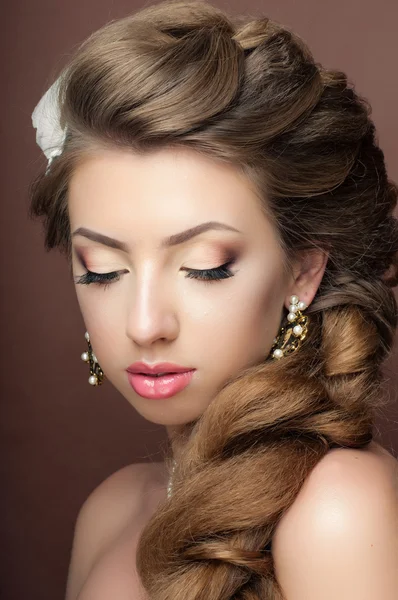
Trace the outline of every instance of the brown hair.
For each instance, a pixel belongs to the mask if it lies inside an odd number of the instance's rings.
[[[63,72],[59,101],[67,133],[64,151],[31,185],[31,215],[44,218],[46,249],[57,247],[70,257],[71,244],[67,208],[68,180],[79,159],[98,148],[119,147],[141,152],[172,146],[185,147],[237,166],[255,185],[267,215],[273,219],[288,263],[295,252],[316,248],[330,252],[325,274],[307,313],[311,319],[308,337],[298,351],[278,361],[266,360],[239,373],[225,385],[196,422],[185,425],[190,435],[174,477],[172,498],[162,503],[143,531],[137,553],[138,572],[151,600],[220,599],[275,600],[284,597],[274,574],[272,555],[264,550],[281,518],[290,507],[311,470],[333,446],[361,448],[371,442],[375,411],[383,405],[381,365],[390,351],[397,322],[397,303],[390,288],[398,284],[398,227],[392,213],[397,201],[398,187],[388,179],[382,150],[378,146],[369,103],[355,92],[343,72],[322,68],[298,35],[266,17],[230,16],[206,2],[168,2],[153,5],[123,19],[112,21],[90,36],[78,49]]]

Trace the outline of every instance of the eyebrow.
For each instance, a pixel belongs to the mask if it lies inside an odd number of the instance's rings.
[[[160,249],[167,248],[183,243],[209,230],[227,230],[242,233],[242,232],[235,228],[222,222],[214,221],[210,221],[198,225],[179,233],[170,236],[162,240],[160,245]],[[128,253],[129,249],[128,245],[124,242],[115,239],[100,233],[83,227],[80,227],[74,231],[72,235],[74,237],[78,235],[82,236],[88,239],[106,246]]]

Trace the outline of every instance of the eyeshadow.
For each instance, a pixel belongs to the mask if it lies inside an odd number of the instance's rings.
[[[74,248],[76,255],[82,266],[87,270],[88,270],[87,264],[83,253],[82,251],[76,248]]]
[[[218,241],[214,242],[210,242],[210,248],[207,248],[207,253],[201,256],[204,257],[211,262],[223,264],[237,261],[239,250],[230,245]],[[87,253],[84,248],[79,248],[72,246],[78,260],[83,268],[87,271],[89,271],[88,265],[91,249],[87,249]],[[201,248],[202,252],[203,248]]]

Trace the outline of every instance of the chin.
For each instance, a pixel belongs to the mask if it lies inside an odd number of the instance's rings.
[[[199,410],[197,406],[188,405],[189,400],[185,399],[182,401],[177,397],[159,400],[140,398],[139,400],[129,401],[133,407],[143,418],[152,423],[167,426],[171,426],[184,425],[197,420],[205,409]]]
[[[198,419],[204,411],[210,402],[207,398],[202,398],[202,402],[198,401],[198,394],[188,394],[183,391],[168,398],[156,399],[151,399],[145,398],[135,393],[130,386],[127,387],[118,381],[113,382],[108,378],[108,383],[110,382],[138,413],[146,420],[154,424],[170,426],[184,425]]]

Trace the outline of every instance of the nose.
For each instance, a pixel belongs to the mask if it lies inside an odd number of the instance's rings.
[[[159,340],[166,342],[171,342],[178,336],[179,330],[179,325],[177,313],[177,307],[173,298],[173,293],[169,286],[167,290],[167,283],[157,278],[148,276],[146,277],[135,278],[133,297],[129,299],[126,327],[126,335],[138,346],[145,348],[151,347]]]

